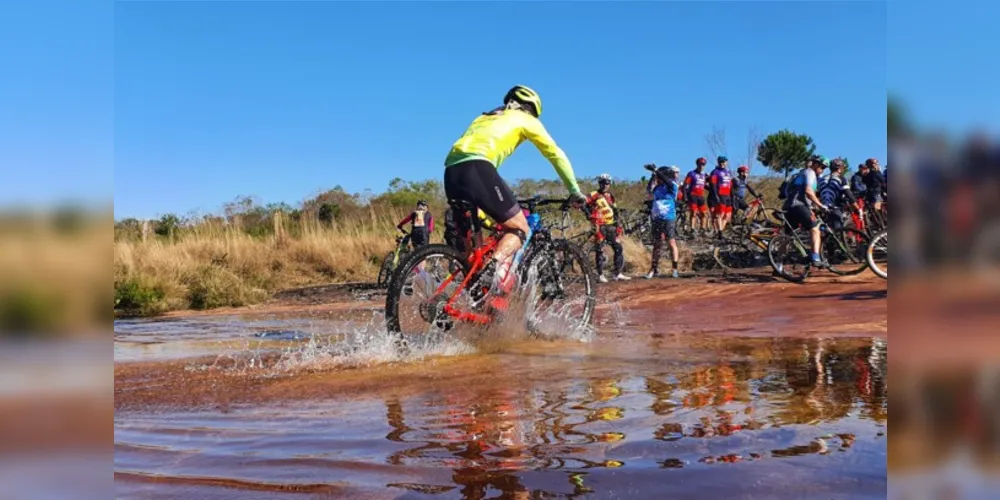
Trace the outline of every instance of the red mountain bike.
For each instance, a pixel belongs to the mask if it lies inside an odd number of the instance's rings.
[[[499,224],[484,234],[479,219],[470,215],[477,213],[477,207],[465,202],[452,200],[453,213],[464,218],[463,227],[471,227],[466,236],[467,253],[443,244],[426,245],[411,253],[397,268],[390,281],[385,306],[386,329],[405,344],[406,337],[451,330],[458,322],[489,326],[499,318],[487,311],[485,305],[491,293],[495,269],[489,264],[503,233]],[[558,204],[564,212],[570,210],[566,199],[543,199],[536,197],[517,201],[527,213],[530,230],[525,242],[515,255],[512,270],[518,277],[519,291],[533,307],[528,323],[530,331],[535,328],[539,317],[546,315],[561,318],[561,327],[572,328],[590,325],[596,303],[594,276],[590,266],[579,247],[564,239],[552,237],[550,226],[543,223],[538,208]]]

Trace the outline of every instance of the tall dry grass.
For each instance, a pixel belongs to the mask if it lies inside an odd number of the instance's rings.
[[[394,248],[393,232],[397,214],[391,213],[378,216],[373,213],[369,220],[358,220],[329,227],[313,222],[298,223],[295,236],[280,227],[268,236],[251,236],[238,227],[215,224],[202,224],[184,231],[173,238],[153,238],[115,241],[114,250],[114,276],[116,296],[116,309],[125,314],[152,315],[179,309],[202,309],[253,304],[264,300],[277,290],[322,283],[374,280],[383,257]]]

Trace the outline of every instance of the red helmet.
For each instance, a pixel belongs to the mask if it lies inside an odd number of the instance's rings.
[[[748,166],[744,165],[742,165],[737,168],[738,173],[744,173],[744,172],[748,173],[750,171],[749,170]]]
[[[703,157],[701,157],[696,160],[696,165],[707,165],[707,159]]]

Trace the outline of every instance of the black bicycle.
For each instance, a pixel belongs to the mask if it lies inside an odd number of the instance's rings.
[[[388,287],[390,279],[394,270],[398,267],[399,263],[403,261],[409,250],[411,235],[404,231],[402,235],[398,235],[395,240],[396,244],[395,249],[387,254],[383,259],[377,279],[376,285],[380,288],[384,288]]]
[[[772,238],[768,244],[768,260],[775,272],[783,278],[791,282],[801,282],[805,280],[813,267],[817,267],[810,259],[812,245],[810,231],[800,227],[793,227],[783,213],[776,211],[774,215],[780,219],[784,230]],[[870,238],[865,233],[853,228],[842,227],[837,230],[832,229],[821,216],[820,228],[821,236],[820,258],[825,263],[819,267],[824,267],[835,274],[844,276],[859,274],[869,267],[866,256]]]

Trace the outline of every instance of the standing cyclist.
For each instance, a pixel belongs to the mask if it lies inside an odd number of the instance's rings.
[[[586,202],[586,197],[581,193],[571,164],[565,153],[556,144],[539,119],[542,109],[541,97],[533,90],[525,86],[517,85],[510,89],[504,97],[502,105],[475,118],[465,132],[453,145],[445,160],[444,188],[449,200],[463,200],[476,205],[491,218],[502,225],[503,234],[488,266],[495,270],[493,299],[490,304],[495,311],[506,310],[507,301],[504,296],[513,288],[514,280],[510,268],[514,254],[527,237],[529,226],[514,194],[497,172],[500,165],[525,140],[531,141],[552,165],[570,194],[570,199],[578,205]],[[469,219],[462,218],[464,226]]]
[[[738,173],[737,177],[733,179],[733,211],[737,210],[745,212],[749,207],[745,199],[747,192],[756,198],[760,199],[760,196],[748,183],[749,168],[745,165],[738,166]]]
[[[659,264],[664,238],[668,241],[671,250],[672,266],[672,276],[677,279],[679,254],[676,242],[676,204],[677,200],[679,168],[675,166],[666,166],[657,168],[653,165],[646,165],[647,169],[652,171],[653,175],[647,187],[647,191],[653,198],[652,213],[652,232],[653,246],[650,272],[646,276],[647,280],[659,276]]]
[[[818,177],[828,165],[828,160],[822,156],[814,155],[807,162],[807,166],[800,171],[789,183],[786,189],[787,194],[783,207],[786,218],[793,228],[800,226],[810,231],[811,249],[810,260],[814,266],[823,266],[820,254],[821,235],[819,227],[819,222],[811,209],[816,208],[824,212],[828,209],[817,196],[818,182]]]
[[[707,177],[704,171],[707,161],[704,157],[696,159],[696,169],[689,172],[685,177],[683,186],[684,192],[684,197],[687,201],[692,216],[689,221],[693,233],[694,231],[694,219],[697,218],[699,222],[698,227],[703,231],[708,231],[708,209],[705,196]]]
[[[709,188],[710,194],[708,203],[712,211],[714,225],[719,237],[721,236],[731,218],[733,205],[732,198],[732,177],[728,169],[728,158],[720,155],[717,159],[717,166],[712,172],[709,179]]]
[[[605,262],[603,249],[605,242],[609,244],[614,252],[614,280],[627,280],[632,279],[623,273],[624,263],[624,252],[622,244],[617,238],[623,234],[621,222],[615,199],[609,190],[612,183],[611,175],[605,173],[598,176],[598,190],[591,193],[586,203],[587,207],[591,210],[591,219],[595,227],[596,237],[595,251],[596,267],[599,281],[603,283],[609,282],[602,272]]]
[[[403,226],[409,222],[411,225],[411,243],[414,249],[418,248],[429,243],[430,236],[434,228],[434,221],[432,215],[428,210],[428,206],[426,200],[419,200],[416,205],[416,209],[398,223],[396,228],[402,231]]]

